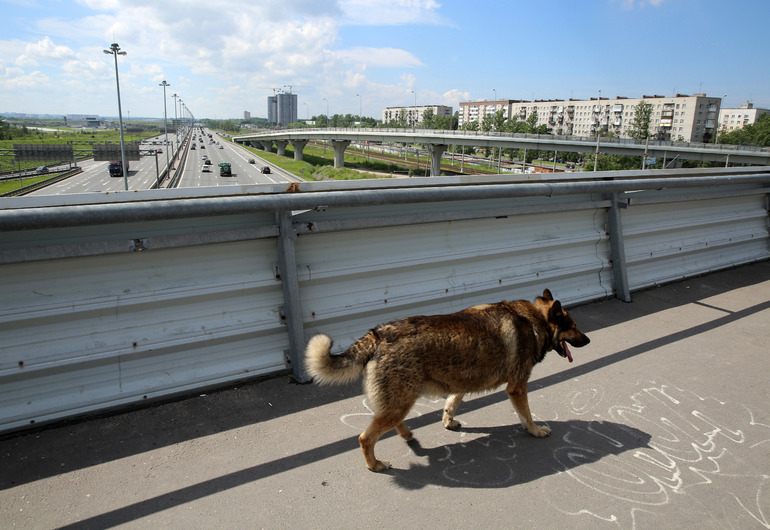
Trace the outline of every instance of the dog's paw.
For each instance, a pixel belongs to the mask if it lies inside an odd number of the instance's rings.
[[[376,460],[374,467],[370,467],[369,469],[374,472],[381,472],[391,468],[392,467],[390,462],[385,460]]]
[[[443,422],[444,427],[449,430],[456,430],[460,429],[462,424],[457,420],[455,419],[444,419]]]
[[[545,437],[549,436],[551,432],[550,428],[543,426],[534,425],[534,428],[527,430],[530,434],[536,437]]]

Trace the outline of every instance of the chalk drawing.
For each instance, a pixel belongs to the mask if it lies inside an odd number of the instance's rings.
[[[640,381],[635,385],[641,389],[631,395],[627,404],[601,409],[601,400],[587,400],[588,396],[600,395],[600,391],[588,390],[572,399],[573,413],[588,414],[649,433],[650,439],[646,447],[605,457],[598,461],[594,457],[598,446],[573,443],[574,430],[563,436],[564,446],[554,451],[554,456],[567,474],[580,484],[613,501],[601,501],[601,497],[590,496],[596,506],[558,507],[562,512],[591,517],[624,528],[635,528],[641,514],[647,521],[675,501],[677,506],[694,508],[694,513],[711,514],[714,524],[724,524],[738,528],[757,527],[770,528],[770,445],[770,427],[755,421],[753,413],[744,406],[736,406],[712,397],[703,397],[672,385],[650,381]],[[605,443],[614,443],[599,427],[593,433],[607,439]],[[576,465],[583,460],[594,461],[590,466]],[[739,494],[733,491],[751,492]]]
[[[609,404],[606,390],[595,385],[581,388],[581,382],[574,380],[569,384],[574,388],[565,401],[549,403],[537,395],[529,397],[542,415],[535,420],[552,428],[551,438],[533,439],[517,424],[507,399],[489,404],[502,410],[498,425],[472,425],[472,410],[466,412],[463,428],[457,432],[443,430],[439,421],[444,399],[419,399],[406,422],[430,413],[436,417],[428,423],[414,425],[416,440],[407,444],[395,436],[384,445],[376,449],[395,466],[389,473],[404,488],[416,489],[431,485],[446,487],[489,488],[514,487],[541,479],[573,482],[575,494],[545,499],[556,511],[583,519],[592,526],[630,528],[664,522],[671,512],[696,514],[704,527],[770,528],[770,426],[760,422],[749,408],[712,397],[705,397],[661,381],[637,381],[629,397]],[[342,415],[339,420],[358,434],[371,422],[372,412],[365,398],[360,411]]]

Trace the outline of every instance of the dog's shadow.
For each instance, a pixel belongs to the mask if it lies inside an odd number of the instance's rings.
[[[387,473],[394,477],[397,484],[406,489],[420,489],[430,484],[447,487],[497,488],[518,485],[583,466],[588,466],[606,458],[648,447],[651,436],[635,428],[613,422],[576,420],[563,422],[546,422],[553,432],[547,438],[534,438],[519,426],[502,426],[486,428],[462,428],[457,434],[466,433],[463,440],[453,444],[424,447],[419,441],[419,432],[415,432],[415,439],[407,442],[413,454],[408,455],[409,466],[400,470],[397,461]]]

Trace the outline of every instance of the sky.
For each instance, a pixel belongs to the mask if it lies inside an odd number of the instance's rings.
[[[499,99],[581,99],[605,97],[704,93],[724,98],[722,107],[736,107],[749,100],[757,107],[770,107],[769,0],[150,0],[0,0],[0,113],[117,115],[114,56],[102,53],[115,41],[127,55],[117,58],[123,117],[164,117],[162,81],[167,81],[167,114],[174,117],[174,93],[196,118],[219,119],[267,116],[267,97],[280,91],[297,93],[300,120],[320,114],[360,114],[380,119],[385,106],[448,105],[458,111],[460,102]]]

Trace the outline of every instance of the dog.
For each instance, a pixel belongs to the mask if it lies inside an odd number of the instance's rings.
[[[374,328],[339,355],[329,355],[333,342],[326,334],[317,334],[309,340],[305,355],[306,368],[314,381],[323,384],[341,384],[356,380],[363,372],[365,389],[374,415],[372,422],[358,438],[368,469],[377,472],[390,468],[390,462],[375,458],[374,447],[381,436],[393,428],[406,440],[412,440],[412,433],[404,424],[405,417],[421,395],[448,395],[442,421],[445,428],[454,430],[461,426],[454,416],[465,393],[487,392],[507,382],[506,391],[525,429],[535,437],[549,436],[550,428],[533,423],[527,396],[527,384],[534,365],[542,361],[551,349],[573,362],[568,345],[583,347],[590,341],[547,288],[534,302],[518,301],[479,305],[448,315],[414,316],[392,321]]]

